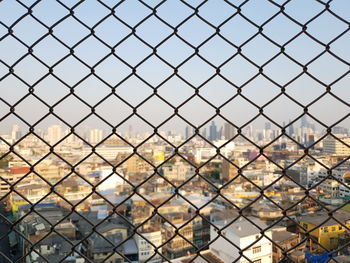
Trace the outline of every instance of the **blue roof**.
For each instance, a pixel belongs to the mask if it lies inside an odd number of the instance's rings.
[[[43,203],[35,204],[35,207],[55,207],[56,205],[56,203],[52,202],[48,203]],[[23,205],[19,205],[18,207],[22,209],[29,209],[34,206],[30,204],[25,204]]]
[[[88,174],[88,176],[93,177],[99,177],[100,176],[100,172],[96,172]]]
[[[308,262],[313,263],[325,263],[329,261],[329,259],[335,256],[331,254],[326,251],[322,254],[320,255],[316,255],[309,253],[311,252],[306,252],[305,254],[305,258],[306,258]]]

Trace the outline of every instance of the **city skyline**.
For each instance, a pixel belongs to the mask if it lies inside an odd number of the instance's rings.
[[[279,131],[283,128],[285,128],[289,134],[293,134],[295,128],[310,128],[314,132],[319,133],[323,131],[322,126],[314,122],[310,122],[306,115],[305,115],[298,120],[299,121],[293,123],[290,121],[287,123],[284,122],[280,127],[268,121],[262,126],[258,127],[251,124],[244,125],[244,127],[238,126],[236,127],[229,122],[218,123],[214,120],[212,120],[205,125],[201,125],[199,135],[204,133],[210,137],[211,132],[223,135],[226,133],[225,130],[231,130],[227,133],[233,134],[231,133],[239,128],[243,130],[251,130],[255,131],[268,130]],[[175,129],[158,129],[163,133],[180,134],[185,137],[189,137],[188,134],[194,134],[197,126],[187,125],[182,131],[181,128]],[[70,131],[70,127],[61,123],[57,123],[41,128],[34,128],[33,131],[37,131],[39,133],[47,133],[52,127],[59,127],[62,132]],[[113,127],[109,127],[105,129],[90,127],[86,125],[73,128],[76,131],[91,132],[102,131],[105,133],[112,133]],[[135,134],[146,134],[152,131],[146,131],[134,130],[134,126],[130,125],[122,130],[117,128],[116,131],[122,134],[132,135]],[[19,130],[23,133],[28,133],[27,129],[17,124],[13,124],[9,129],[3,129],[3,134],[13,134],[14,130]],[[340,125],[335,125],[332,129],[332,134],[348,134],[348,128]],[[212,141],[219,137],[213,134]]]
[[[245,98],[261,106],[280,93],[282,86],[289,96],[306,106],[326,91],[329,85],[333,94],[341,98],[342,102],[328,94],[308,107],[308,112],[329,126],[348,115],[349,83],[348,66],[325,51],[323,46],[331,43],[329,51],[336,55],[341,51],[343,59],[348,57],[346,26],[341,20],[325,12],[312,21],[304,32],[301,26],[288,20],[286,15],[278,14],[273,20],[263,23],[267,18],[279,12],[278,8],[267,1],[256,1],[242,6],[242,13],[264,27],[264,34],[279,45],[287,43],[282,54],[274,43],[257,34],[260,29],[247,21],[240,15],[236,15],[220,27],[219,35],[199,18],[195,17],[179,27],[178,35],[173,35],[163,43],[163,39],[172,34],[171,27],[152,17],[136,28],[136,32],[153,46],[157,46],[157,53],[153,54],[151,48],[129,33],[131,29],[111,15],[94,29],[96,35],[90,35],[87,29],[79,22],[79,18],[85,18],[84,22],[91,26],[97,23],[97,18],[108,14],[107,9],[97,2],[83,3],[76,8],[77,19],[70,18],[54,26],[52,34],[62,41],[66,46],[46,34],[45,27],[29,15],[13,27],[13,35],[22,39],[23,44],[5,33],[16,15],[24,14],[25,8],[17,2],[1,1],[1,11],[3,33],[0,48],[1,53],[0,90],[3,98],[8,104],[0,101],[0,112],[1,126],[7,128],[22,122],[12,115],[2,119],[10,110],[10,105],[16,103],[15,112],[32,125],[50,112],[48,108],[70,93],[70,88],[74,86],[74,93],[91,106],[96,106],[95,112],[115,125],[133,114],[133,107],[137,107],[138,113],[156,126],[174,114],[174,108],[193,95],[192,99],[178,109],[178,114],[198,125],[214,116],[218,107],[237,94],[239,87],[243,93],[219,109],[222,115],[239,126],[260,113],[258,108],[249,102]],[[302,115],[305,110],[286,96],[282,95],[264,108],[264,114],[281,124]],[[54,108],[54,113],[72,125],[91,113],[90,107],[72,94]],[[236,9],[223,2],[216,5],[211,1],[199,7],[199,15],[218,26],[227,17],[234,14]],[[309,0],[304,7],[302,1],[293,1],[285,6],[286,14],[305,22],[312,18],[324,5]],[[52,1],[47,3],[40,3],[33,7],[33,15],[51,25],[69,11],[61,5]],[[173,26],[180,22],[170,16],[172,8],[177,7],[178,18],[186,18],[194,11],[179,1],[169,1],[159,6],[158,15]],[[127,1],[116,8],[118,14],[131,9],[135,10],[131,16],[117,18],[135,25],[144,16],[152,11],[138,1]],[[28,50],[25,45],[30,45],[41,36],[45,37],[33,46],[33,55],[42,58],[47,65],[28,55],[12,68],[12,63]],[[337,0],[330,3],[331,10],[345,16],[344,11],[347,7],[346,1]],[[131,125],[140,130],[149,128],[143,121],[134,116]],[[37,125],[44,126],[61,122],[52,116]],[[120,43],[121,48],[111,52],[109,46],[117,43],[123,36],[129,37]],[[29,96],[17,104],[32,84],[35,97]],[[92,115],[93,128],[103,128],[104,124]],[[171,126],[185,128],[184,122],[175,117]],[[111,93],[113,86],[119,98],[112,96],[99,104],[95,104]],[[242,46],[242,55],[236,47],[249,39],[248,43]],[[202,43],[197,54],[192,46]],[[350,127],[348,117],[341,126]],[[74,47],[76,52],[70,55],[68,47]],[[140,66],[136,61],[149,57]],[[160,96],[174,106],[169,106],[157,96]],[[108,28],[116,30],[115,35],[110,35]],[[136,106],[146,98],[150,99],[141,106]],[[51,74],[47,75],[49,66],[54,66]],[[221,11],[216,16],[210,9]],[[156,34],[151,29],[155,27],[160,27]],[[171,65],[166,65],[160,58],[167,60]],[[35,75],[31,70],[31,66],[36,66]],[[16,74],[7,76],[10,69]],[[290,60],[286,55],[293,57],[297,62]],[[261,120],[259,125],[263,125],[267,120]],[[279,55],[266,64],[275,54]],[[59,58],[66,58],[56,65]],[[80,38],[85,40],[76,46]],[[126,100],[130,105],[125,104],[120,98]],[[333,105],[327,109],[322,105]],[[211,103],[214,107],[207,104],[203,99]],[[303,65],[309,69],[305,73]],[[91,73],[88,66],[95,69]],[[204,41],[206,37],[210,38],[209,42]],[[217,73],[215,66],[221,68]],[[154,92],[157,87],[157,93],[150,97]],[[51,11],[55,5],[55,14]],[[106,41],[106,46],[99,39]],[[187,57],[192,57],[183,64]],[[226,64],[221,63],[230,58]],[[182,38],[190,43],[185,44]],[[260,9],[264,12],[254,12]],[[81,59],[86,65],[76,59]]]

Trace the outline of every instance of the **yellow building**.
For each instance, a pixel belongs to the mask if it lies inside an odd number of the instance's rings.
[[[164,151],[154,151],[153,155],[153,159],[158,163],[160,163],[164,162],[165,158],[165,154]]]
[[[308,231],[313,230],[309,233],[311,237],[310,244],[310,249],[313,251],[323,252],[326,249],[330,251],[338,248],[339,242],[340,237],[348,232],[344,226],[350,227],[350,213],[343,211],[338,211],[332,216],[338,220],[330,219],[326,212],[320,215],[312,216],[303,216],[299,221],[299,233],[303,236],[305,236],[305,230]],[[336,222],[339,221],[340,223]]]
[[[124,167],[126,168],[128,173],[137,173],[144,172],[148,170],[152,169],[152,166],[148,163],[140,158],[140,157],[136,155],[131,155],[133,156],[129,157],[129,154],[119,154],[116,159],[116,164],[122,163],[123,161],[122,167]]]
[[[346,156],[350,155],[350,148],[346,145],[350,145],[350,138],[348,137],[339,137],[339,139],[338,140],[331,136],[327,136],[323,141],[323,147],[325,154],[330,155]]]

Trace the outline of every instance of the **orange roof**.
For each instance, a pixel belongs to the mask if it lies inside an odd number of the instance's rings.
[[[30,170],[30,168],[28,167],[11,167],[10,169],[10,173],[13,174],[25,174],[29,172]]]

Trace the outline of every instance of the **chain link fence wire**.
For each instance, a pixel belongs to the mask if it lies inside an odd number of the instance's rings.
[[[13,143],[1,134],[1,162],[15,160],[27,167],[16,180],[1,175],[2,184],[9,188],[1,197],[1,262],[137,262],[136,254],[129,251],[135,236],[141,237],[154,251],[144,262],[171,262],[173,256],[165,252],[179,244],[188,248],[187,262],[221,262],[202,253],[218,240],[226,242],[237,255],[234,262],[256,262],[246,254],[260,241],[265,239],[282,252],[280,262],[295,262],[291,252],[317,246],[319,250],[328,252],[329,260],[339,261],[332,257],[348,247],[349,239],[332,251],[322,245],[313,233],[331,221],[350,232],[348,225],[336,215],[347,203],[334,207],[321,202],[315,192],[322,184],[332,181],[348,189],[348,185],[333,173],[340,167],[347,164],[349,155],[327,166],[315,149],[327,138],[332,137],[345,147],[350,147],[346,140],[342,140],[332,131],[349,117],[349,104],[345,96],[336,92],[339,85],[347,88],[349,69],[349,12],[336,6],[348,6],[346,1],[329,0],[301,1],[254,0],[238,1],[165,1],[107,1],[103,0],[73,1],[56,0],[48,1],[1,0],[0,5],[0,40],[1,126],[9,125],[11,118],[26,129]],[[324,178],[311,186],[304,185],[291,175],[290,170],[304,160],[312,161],[326,171]],[[296,139],[289,131],[306,116],[325,132],[308,146]],[[244,172],[262,157],[281,174],[266,185],[260,185]],[[292,222],[300,231],[298,242],[286,248],[271,237],[271,230],[285,220]],[[285,206],[267,193],[283,179],[303,192],[299,199]],[[227,146],[239,139],[257,150],[258,154],[242,165],[224,154]],[[245,131],[253,124],[262,119],[271,123],[279,132],[268,144],[253,140]],[[269,225],[263,226],[250,216],[248,211],[262,199],[282,215]],[[256,229],[257,239],[244,248],[225,235],[227,229],[238,223]],[[326,217],[311,228],[301,224],[291,211],[306,204],[323,211]],[[219,146],[206,136],[204,129],[215,120],[222,120],[236,132]],[[97,182],[90,181],[80,171],[81,164],[98,159],[111,168],[112,173]],[[282,138],[303,150],[293,161],[284,163],[269,149]],[[217,160],[227,163],[237,173],[221,184],[204,175],[206,169]],[[191,167],[193,174],[180,182],[162,176],[162,168],[177,158],[184,165]],[[243,205],[228,198],[231,185],[238,182],[247,185],[260,194]],[[124,189],[120,190],[126,198],[116,203],[98,190],[116,174],[124,183]],[[133,158],[153,172],[135,182],[121,173],[120,168]],[[92,143],[78,130],[91,120],[105,127],[110,133],[100,141]],[[220,202],[231,208],[223,226],[217,224],[201,211],[215,202]],[[196,139],[216,152],[202,163],[191,161],[186,150]],[[140,141],[121,135],[120,129],[128,126],[131,119],[136,120],[149,128],[149,135]],[[187,125],[192,132],[177,145],[161,132],[162,128],[173,121],[183,129]],[[132,151],[112,161],[100,152],[101,146],[115,139]],[[189,185],[194,186],[193,179],[201,181],[201,186],[213,193],[199,205],[181,191]],[[81,207],[90,199],[101,200],[109,207],[108,215],[97,221]],[[46,138],[38,126],[45,124],[47,120],[55,120],[70,131],[55,140]],[[164,214],[164,207],[175,199],[180,199],[187,204],[189,213],[177,223],[177,219]],[[160,177],[174,190],[157,202],[150,200],[143,189],[151,189]],[[156,163],[144,153],[153,147],[152,138],[157,138],[172,151],[163,160]],[[78,150],[58,151],[62,144],[71,138],[84,144],[90,151],[78,159],[68,153]],[[60,179],[55,181],[43,175],[42,163],[50,157],[63,167]],[[306,90],[297,96],[289,88],[305,78],[318,86],[311,99],[305,103]],[[190,232],[198,220],[215,230],[217,235],[203,242],[203,235],[196,240]],[[79,189],[79,184],[88,185],[91,190],[73,202],[60,191],[62,185]],[[277,91],[260,104],[264,92],[253,91],[252,96],[245,92],[258,79]],[[320,102],[325,113],[340,105],[346,109],[342,117],[332,114],[330,123],[311,109]],[[28,177],[41,181],[38,188],[47,192],[35,201],[28,199]],[[151,222],[155,226],[161,226],[162,241],[157,243],[142,230]],[[29,138],[46,151],[31,159],[18,149],[32,147]],[[298,114],[283,116],[289,123],[282,122],[270,116],[291,106],[299,108]],[[56,198],[64,209],[49,214],[42,203],[51,198]],[[28,205],[21,208],[21,213],[10,215],[6,208],[15,198]],[[127,226],[128,231],[120,230],[123,234],[103,235],[108,223]],[[74,224],[87,231],[70,237],[64,230]],[[188,96],[181,100],[175,86],[180,83],[188,88]],[[232,103],[247,105],[247,110],[232,111],[225,109]],[[92,79],[93,95],[89,97],[81,87]],[[134,197],[145,205],[134,210],[130,204]],[[344,70],[330,81],[328,77],[335,69],[340,68]],[[174,84],[172,96],[166,96],[163,89]],[[99,109],[108,101],[112,106],[105,113]],[[60,256],[50,257],[49,249],[60,251]],[[10,250],[9,243],[15,242],[17,236],[17,251]],[[325,71],[318,72],[312,68],[318,62]],[[205,92],[208,85],[217,87],[209,95]],[[222,83],[230,90],[226,93],[222,92],[218,87]],[[57,98],[55,93],[60,85],[64,91]],[[201,105],[212,114],[195,114],[203,109]],[[231,63],[242,63],[228,71]],[[147,91],[147,96],[141,97],[141,88]],[[93,257],[91,247],[95,249],[98,259]],[[318,25],[319,20],[325,21],[324,28]],[[162,121],[157,123],[155,116],[162,116]],[[150,107],[154,114],[144,114]],[[293,46],[302,53],[293,52]],[[75,184],[71,177],[81,183]],[[78,257],[83,261],[74,261]]]

